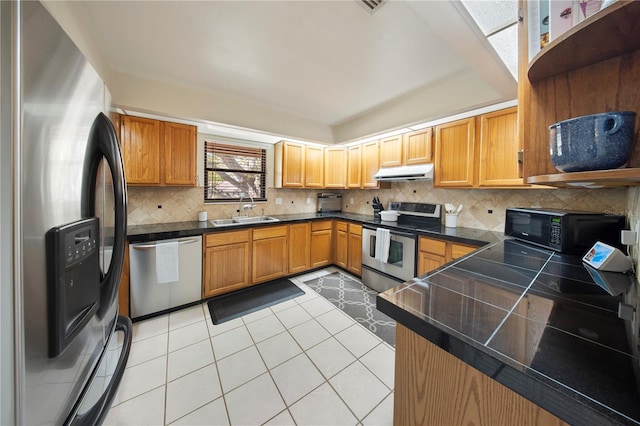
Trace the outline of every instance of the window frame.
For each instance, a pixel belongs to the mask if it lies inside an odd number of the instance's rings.
[[[231,143],[205,139],[204,144],[204,184],[203,193],[204,203],[232,203],[251,199],[255,202],[267,202],[267,150],[262,147],[252,147]],[[209,172],[218,172],[251,174],[259,177],[260,193],[255,196],[250,196],[246,191],[242,192],[236,185],[238,196],[231,198],[215,198],[209,197],[210,189],[214,188],[209,181]],[[258,171],[216,167],[214,162],[210,165],[208,162],[209,155],[215,155],[215,151],[224,153],[226,155],[235,155],[259,158],[261,159],[261,169]]]

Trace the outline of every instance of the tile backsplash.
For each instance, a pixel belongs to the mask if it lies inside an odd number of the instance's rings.
[[[458,219],[458,226],[503,231],[505,210],[509,206],[560,208],[594,211],[602,211],[638,217],[638,190],[632,189],[555,189],[490,190],[486,189],[434,189],[432,181],[412,181],[408,182],[394,182],[389,189],[325,191],[343,193],[343,211],[362,214],[373,214],[371,203],[372,196],[378,196],[385,206],[391,201],[405,201],[443,204],[447,202],[455,205],[464,204]],[[207,211],[209,219],[230,217],[238,209],[238,203],[203,204],[203,188],[149,187],[128,187],[129,207],[128,221],[130,225],[190,221],[197,220],[198,211]],[[316,208],[316,197],[320,190],[289,189],[267,188],[268,202],[257,202],[255,214],[263,213],[271,215],[314,212]]]

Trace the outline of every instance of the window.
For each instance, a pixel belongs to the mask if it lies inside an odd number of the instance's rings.
[[[266,201],[266,149],[229,145],[205,140],[204,191],[204,202],[238,201],[242,198],[250,198],[256,201]]]

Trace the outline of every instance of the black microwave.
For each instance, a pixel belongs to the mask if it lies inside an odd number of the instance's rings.
[[[621,231],[625,228],[626,220],[625,216],[602,213],[552,209],[524,208],[506,208],[505,235],[563,253],[585,253],[597,241],[601,241],[610,245],[621,248]]]

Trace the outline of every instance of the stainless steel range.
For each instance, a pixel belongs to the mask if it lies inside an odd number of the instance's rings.
[[[431,229],[439,231],[442,225],[442,210],[441,205],[436,204],[391,202],[388,209],[400,212],[397,222],[390,222],[380,221],[380,226],[368,224],[363,225],[362,238],[362,280],[364,284],[379,292],[385,291],[411,279],[416,276],[417,231],[421,229],[427,230]]]

